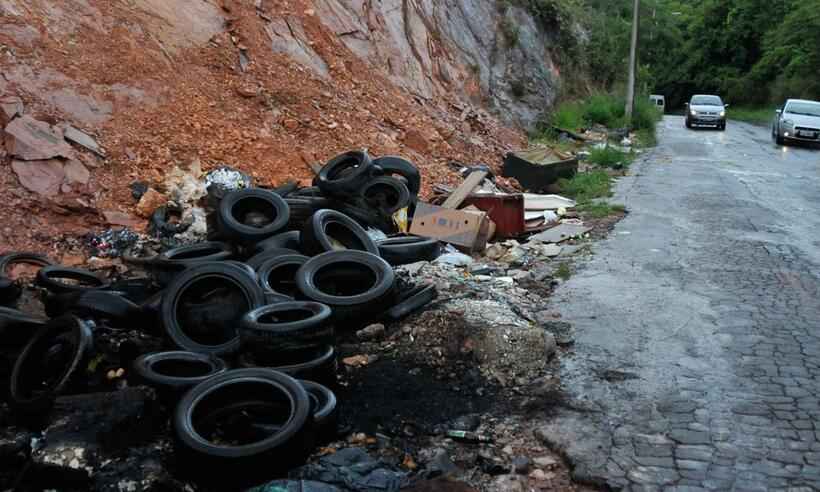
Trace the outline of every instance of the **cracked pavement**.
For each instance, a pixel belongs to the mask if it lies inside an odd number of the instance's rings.
[[[659,128],[659,145],[633,165],[631,175],[619,180],[613,202],[625,203],[630,212],[572,278],[557,291],[552,306],[577,328],[575,348],[561,360],[561,377],[569,399],[549,425],[535,431],[539,437],[568,458],[576,480],[630,490],[820,490],[820,186],[820,149],[775,146],[767,129],[731,121],[726,132],[684,129],[683,117],[667,116]]]

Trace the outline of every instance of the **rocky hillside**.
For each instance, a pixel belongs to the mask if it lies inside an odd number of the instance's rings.
[[[223,163],[245,170],[264,183],[311,179],[309,164],[322,161],[345,149],[365,147],[375,154],[403,154],[417,162],[423,171],[427,190],[434,183],[454,183],[458,178],[449,162],[498,164],[504,151],[525,144],[521,129],[553,102],[559,72],[547,51],[548,37],[523,10],[506,9],[506,22],[495,2],[481,0],[109,0],[0,0],[0,98],[21,97],[25,114],[60,131],[68,124],[94,137],[105,150],[103,158],[81,150],[71,159],[55,155],[81,180],[35,190],[20,185],[21,157],[0,149],[0,223],[0,249],[42,248],[64,233],[77,233],[135,212],[128,184],[141,179],[159,187],[169,170],[198,163],[206,170]]]

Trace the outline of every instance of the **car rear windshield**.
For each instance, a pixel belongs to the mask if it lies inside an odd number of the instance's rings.
[[[691,105],[716,106],[723,106],[722,100],[717,96],[694,96],[691,101]]]
[[[785,112],[787,113],[800,115],[813,116],[820,117],[820,103],[804,102],[792,102],[787,105]]]

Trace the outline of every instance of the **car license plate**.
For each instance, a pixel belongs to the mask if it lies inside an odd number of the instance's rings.
[[[797,132],[798,136],[808,138],[816,138],[816,134],[815,132],[805,131],[799,131]]]

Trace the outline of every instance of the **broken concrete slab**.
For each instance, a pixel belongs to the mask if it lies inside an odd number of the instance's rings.
[[[63,124],[59,126],[63,130],[64,137],[67,141],[72,142],[86,149],[103,158],[106,156],[104,149],[102,149],[94,138],[82,131],[68,124]]]
[[[21,160],[30,161],[46,160],[58,157],[70,158],[74,155],[73,150],[69,144],[64,141],[62,131],[42,121],[37,120],[27,115],[23,115],[14,119],[6,127],[5,143],[7,152],[12,156]]]
[[[12,169],[17,176],[22,186],[28,190],[44,196],[53,196],[58,194],[66,176],[63,163],[55,158],[48,160],[38,160],[32,161],[12,160]]]
[[[24,107],[22,99],[16,96],[6,96],[1,98],[0,99],[0,127],[4,128],[7,125],[16,117],[22,115],[24,110]]]
[[[548,230],[533,236],[529,239],[532,241],[538,241],[546,243],[559,243],[569,239],[581,236],[592,230],[592,228],[590,227],[572,224],[561,224]]]
[[[525,210],[530,211],[552,210],[556,210],[560,208],[573,208],[577,205],[575,201],[559,195],[543,195],[537,194],[523,193]]]

